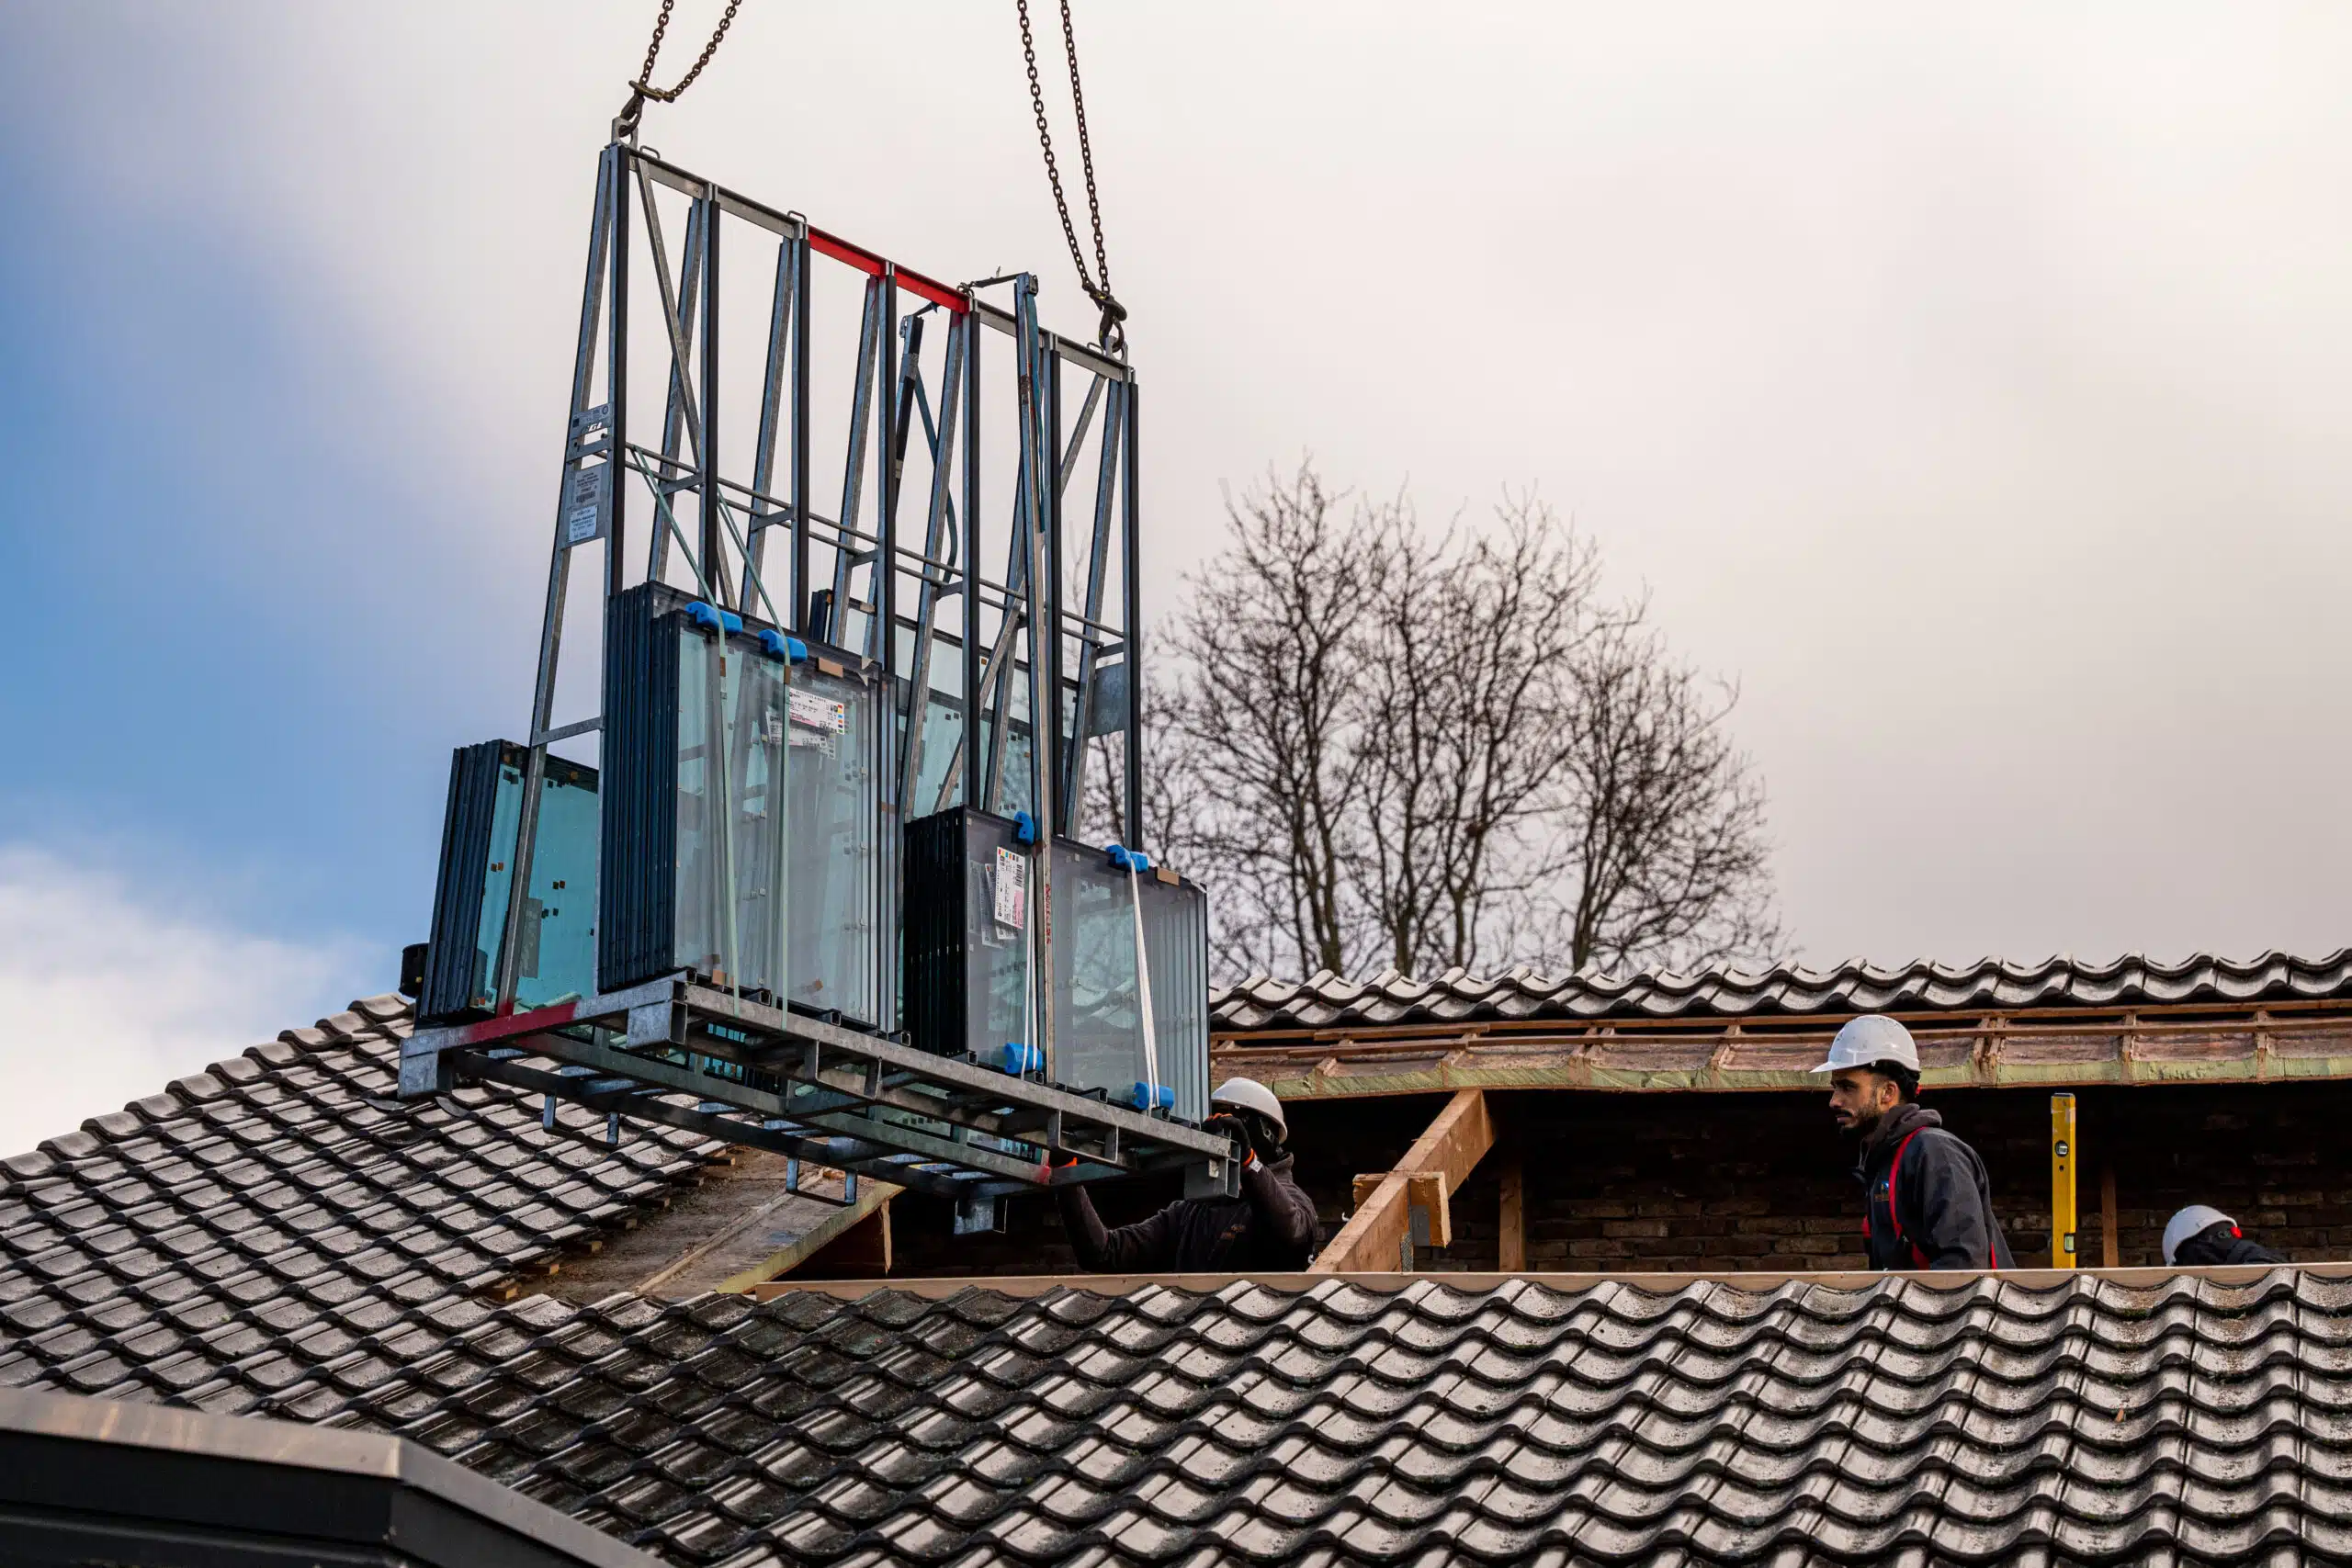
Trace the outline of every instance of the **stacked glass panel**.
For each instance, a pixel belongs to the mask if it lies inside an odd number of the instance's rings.
[[[1053,844],[1053,1081],[1133,1106],[1156,1101],[1188,1121],[1204,1117],[1208,1087],[1206,900],[1198,886],[1132,857],[1115,863],[1105,851],[1058,840]],[[1037,981],[1034,939],[1036,848],[1009,819],[969,807],[957,807],[918,821],[907,832],[906,1016],[915,1044],[944,1055],[970,1054],[990,1065],[1044,1068],[1031,1053],[1037,1033],[1029,1024]],[[1148,979],[1151,1026],[1146,1049],[1145,998]],[[1165,1093],[1158,1097],[1138,1087],[1156,1083]]]
[[[882,687],[853,657],[804,646],[657,583],[615,596],[607,630],[604,922],[600,931],[599,980],[607,991],[684,969],[710,981],[874,1030],[893,1026],[895,859],[886,852]]]
[[[1205,1117],[1208,1089],[1206,897],[1197,886],[1135,858],[1057,839],[1053,876],[1057,1076],[1079,1087],[1106,1087],[1124,1099],[1137,1084],[1159,1084],[1177,1116],[1195,1121]]]
[[[419,1006],[422,1018],[437,1022],[485,1016],[495,1009],[501,953],[506,938],[527,761],[526,750],[511,742],[493,739],[454,752],[435,911]],[[596,771],[550,756],[544,765],[529,888],[516,929],[516,1007],[526,1010],[561,1002],[594,990],[599,803]]]

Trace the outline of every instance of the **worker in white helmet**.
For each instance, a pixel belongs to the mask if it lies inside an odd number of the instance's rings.
[[[1296,1272],[1308,1266],[1316,1236],[1316,1209],[1293,1177],[1294,1156],[1286,1150],[1287,1122],[1280,1100],[1261,1083],[1237,1076],[1214,1090],[1204,1129],[1234,1138],[1240,1156],[1240,1194],[1231,1199],[1178,1200],[1136,1224],[1106,1229],[1082,1185],[1057,1189],[1059,1213],[1080,1265],[1090,1271],[1121,1273],[1190,1272]]]
[[[2185,1267],[2244,1264],[2275,1265],[2288,1262],[2284,1255],[2245,1237],[2234,1218],[2207,1205],[2190,1205],[2177,1212],[2169,1220],[2163,1236],[2164,1259],[2166,1265]]]
[[[2015,1267],[1993,1208],[1985,1168],[1974,1150],[1943,1127],[1939,1113],[1917,1104],[1920,1066],[1916,1043],[1902,1023],[1882,1015],[1865,1015],[1848,1021],[1833,1040],[1827,1061],[1812,1070],[1830,1075],[1830,1110],[1840,1126],[1861,1140],[1855,1173],[1866,1194],[1865,1240],[1871,1264],[1883,1269],[1980,1270]]]

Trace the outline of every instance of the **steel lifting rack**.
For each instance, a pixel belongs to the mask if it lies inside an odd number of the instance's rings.
[[[406,1098],[445,1092],[467,1079],[500,1083],[605,1112],[612,1139],[622,1117],[652,1121],[956,1201],[958,1229],[989,1229],[997,1198],[1051,1186],[1181,1168],[1188,1196],[1228,1195],[1238,1189],[1228,1141],[1196,1128],[863,1032],[833,1026],[674,977],[540,1010],[415,1033],[402,1054],[401,1092]]]
[[[603,711],[559,722],[559,681],[575,553],[595,548],[600,610],[637,582],[657,580],[863,663],[890,694],[895,727],[884,747],[877,879],[898,877],[897,837],[908,820],[961,805],[1030,814],[1048,837],[1126,840],[1140,817],[1138,388],[1125,357],[1041,329],[1031,274],[950,287],[690,173],[623,139],[601,152],[510,885],[491,976],[492,1016],[416,1032],[404,1049],[401,1092],[427,1096],[469,1077],[515,1085],[606,1111],[611,1136],[624,1116],[657,1121],[964,1199],[1180,1165],[1195,1190],[1234,1190],[1229,1145],[1182,1122],[1056,1088],[1052,1005],[1034,1009],[1040,1071],[1015,1076],[913,1048],[898,1036],[897,930],[876,932],[886,990],[877,1031],[866,1033],[715,987],[695,973],[517,1010],[533,856],[548,749],[603,730]],[[1004,527],[1001,574],[984,570],[983,522]],[[1050,855],[1038,855],[1038,930],[1051,930]],[[1035,940],[1039,995],[1052,994],[1053,942]],[[842,485],[830,516],[817,499],[821,456]],[[658,441],[640,435],[632,397],[661,408]],[[1012,348],[984,375],[983,343],[1001,336]],[[1066,396],[1067,371],[1087,378],[1082,398]],[[945,339],[935,357],[924,355],[927,324]],[[920,522],[899,516],[908,493],[920,498]]]

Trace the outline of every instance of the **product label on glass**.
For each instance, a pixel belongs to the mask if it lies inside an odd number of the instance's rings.
[[[846,705],[843,702],[827,699],[815,693],[795,688],[788,693],[790,743],[793,747],[813,748],[822,756],[831,760],[838,755],[837,738],[846,730]]]
[[[831,700],[812,692],[796,688],[789,693],[790,717],[793,724],[837,734],[844,732],[846,728],[846,704],[841,701]]]
[[[993,878],[993,911],[996,923],[1012,930],[1020,930],[1024,923],[1025,862],[1022,856],[1011,850],[1001,848],[996,851]]]

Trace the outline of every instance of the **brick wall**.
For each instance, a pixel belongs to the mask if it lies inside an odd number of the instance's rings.
[[[1416,1258],[1428,1271],[1497,1268],[1500,1169],[1514,1150],[1521,1166],[1528,1269],[1574,1271],[1862,1268],[1860,1191],[1849,1177],[1854,1145],[1830,1123],[1823,1094],[1627,1094],[1533,1092],[1491,1097],[1500,1140],[1453,1201],[1454,1246]],[[2159,1263],[2162,1224],[2179,1205],[2205,1201],[2236,1216],[2248,1234],[2301,1261],[2352,1256],[2352,1082],[2257,1087],[2078,1089],[2080,1258],[2101,1261],[2100,1175],[2113,1171],[2120,1263]],[[2023,1265],[2045,1261],[2049,1245],[2049,1093],[2027,1089],[1931,1091],[1924,1099],[1985,1158],[2008,1242]],[[1443,1096],[1299,1103],[1290,1109],[1300,1177],[1333,1234],[1350,1202],[1352,1176],[1388,1168],[1443,1104]],[[1023,1198],[1010,1204],[1005,1235],[952,1238],[945,1204],[902,1197],[895,1226],[899,1274],[1056,1273],[1074,1267],[1049,1201]],[[1170,1182],[1097,1189],[1107,1224],[1139,1216],[1175,1194]]]
[[[1499,1168],[1514,1149],[1521,1165],[1528,1268],[1540,1270],[1861,1268],[1860,1190],[1849,1177],[1855,1145],[1829,1122],[1823,1094],[1629,1095],[1547,1093],[1494,1097],[1500,1141],[1454,1201],[1455,1246],[1416,1258],[1424,1269],[1491,1269],[1497,1266]],[[2247,1234],[2301,1261],[2352,1258],[2351,1082],[2292,1086],[2078,1089],[2078,1249],[2086,1264],[2102,1260],[2101,1175],[2113,1172],[2120,1263],[2160,1263],[2163,1224],[2182,1204],[2205,1201],[2236,1216]],[[2020,1263],[2045,1262],[2050,1243],[2049,1093],[2035,1089],[1930,1091],[1923,1100],[1984,1157],[2007,1236]],[[1383,1169],[1444,1101],[1419,1097],[1408,1100],[1299,1105],[1293,1114],[1304,1178],[1329,1224],[1339,1222],[1356,1170]]]

